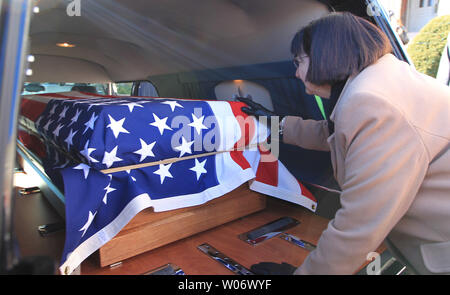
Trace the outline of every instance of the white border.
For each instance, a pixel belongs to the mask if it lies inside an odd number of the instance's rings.
[[[256,181],[251,181],[250,188],[251,190],[265,194],[284,200],[300,205],[314,212],[316,211],[317,207],[317,202],[314,201],[303,195],[287,190],[283,188],[277,187],[260,182]]]

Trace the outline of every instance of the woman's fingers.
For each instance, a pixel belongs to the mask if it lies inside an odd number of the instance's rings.
[[[253,108],[261,108],[262,106],[248,98],[242,97],[236,97],[236,99],[247,104],[248,105]]]

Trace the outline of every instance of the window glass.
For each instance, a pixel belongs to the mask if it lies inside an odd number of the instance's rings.
[[[138,96],[159,97],[158,93],[156,89],[152,83],[148,81],[136,81],[132,82],[122,82],[114,83],[113,86],[113,93],[114,95],[125,96],[132,96],[136,93],[137,97]],[[137,94],[135,89],[135,88],[137,88]]]
[[[121,82],[119,83],[114,83],[113,89],[115,93],[114,93],[115,95],[124,96],[131,96],[132,94],[132,92],[133,82]]]
[[[108,83],[64,83],[44,82],[42,83],[24,83],[22,91],[22,95],[40,94],[47,93],[57,93],[75,91],[79,91],[107,95]]]

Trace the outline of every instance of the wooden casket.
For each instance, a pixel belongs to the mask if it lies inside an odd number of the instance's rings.
[[[267,127],[242,112],[241,108],[244,104],[237,102],[113,97],[103,97],[72,93],[55,95],[39,96],[37,102],[31,97],[22,101],[31,105],[29,109],[36,110],[35,103],[45,104],[41,115],[30,116],[22,113],[23,121],[28,122],[34,135],[42,139],[46,147],[46,170],[52,180],[63,179],[65,194],[66,224],[66,242],[60,271],[69,274],[85,259],[98,250],[101,266],[105,266],[190,236],[261,210],[265,208],[265,194],[288,200],[315,210],[316,201],[275,157],[270,157],[270,151],[262,151],[259,145],[267,139]],[[188,137],[172,138],[182,130],[193,132],[193,138]],[[213,149],[209,149],[204,143],[215,137]],[[201,142],[199,151],[193,148],[197,142]],[[182,116],[184,120],[176,122]]]

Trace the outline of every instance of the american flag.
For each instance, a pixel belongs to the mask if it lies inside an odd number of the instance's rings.
[[[45,165],[50,176],[57,170],[63,178],[66,210],[66,239],[60,269],[62,273],[70,273],[85,259],[111,239],[138,213],[151,206],[157,212],[202,204],[229,192],[249,181],[250,189],[295,203],[314,211],[318,203],[308,190],[275,158],[267,161],[270,151],[263,151],[256,145],[267,140],[268,128],[252,117],[248,118],[240,109],[245,104],[238,102],[191,100],[164,98],[102,97],[85,94],[73,96],[63,95],[47,95],[50,99],[41,115],[36,119],[35,124],[47,147]],[[137,168],[140,163],[145,166]]]

